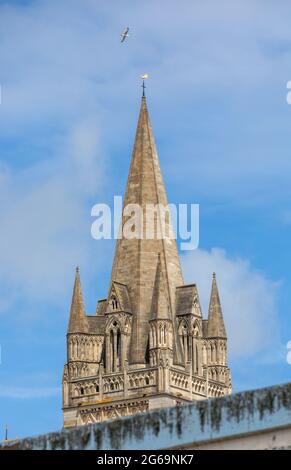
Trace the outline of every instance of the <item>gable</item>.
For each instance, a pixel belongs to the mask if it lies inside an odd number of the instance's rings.
[[[191,314],[202,317],[201,308],[197,288],[195,284],[190,284],[192,285],[187,285],[176,288],[176,315],[180,315]]]
[[[131,304],[127,288],[127,286],[119,282],[113,281],[110,290],[107,303],[106,309],[106,313],[113,313],[120,311],[128,313],[132,313],[131,308]]]

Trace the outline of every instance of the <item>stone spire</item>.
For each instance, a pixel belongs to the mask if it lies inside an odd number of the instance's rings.
[[[213,337],[227,338],[225,328],[222,311],[220,302],[215,273],[213,273],[213,277],[211,295],[209,307],[208,321],[207,328],[207,337],[215,338]]]
[[[77,267],[76,270],[75,280],[72,299],[70,314],[68,329],[68,333],[88,333],[88,325],[85,310],[81,286],[80,278],[80,274],[79,267]]]
[[[169,300],[170,317],[174,320],[175,310],[175,288],[183,283],[182,273],[175,239],[131,239],[122,236],[117,242],[111,277],[111,282],[116,281],[127,285],[132,304],[133,318],[133,326],[131,339],[129,363],[144,364],[145,360],[152,300],[156,273],[156,261],[159,252],[161,260],[161,272],[165,280],[165,287]],[[144,218],[147,206],[159,204],[166,207],[168,203],[153,134],[148,112],[145,95],[142,99],[134,146],[124,200],[124,206],[131,204],[138,204],[142,209]],[[171,222],[169,218],[165,223],[166,233],[172,233]],[[164,216],[159,208],[157,212],[157,221],[164,220]],[[122,228],[128,218],[123,216]],[[146,225],[144,220],[143,230]]]
[[[151,320],[158,319],[171,319],[169,305],[167,290],[163,274],[161,263],[161,257],[158,253],[158,260],[154,285],[153,294],[151,314]]]

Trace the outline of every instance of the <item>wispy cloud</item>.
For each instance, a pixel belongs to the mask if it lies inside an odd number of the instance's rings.
[[[28,295],[36,300],[41,299],[57,298],[65,292],[64,278],[73,267],[78,264],[86,266],[89,260],[88,243],[90,231],[90,204],[85,202],[88,195],[95,194],[102,189],[103,160],[99,148],[98,131],[94,120],[77,122],[64,137],[63,143],[59,145],[52,160],[38,163],[27,169],[15,170],[5,175],[4,183],[0,188],[0,197],[4,202],[0,208],[1,225],[0,242],[0,250],[1,266],[0,275],[2,287],[6,285],[12,294],[17,285],[18,295]]]
[[[272,351],[281,350],[277,306],[276,299],[280,283],[270,280],[262,273],[253,268],[248,260],[244,260],[240,258],[230,258],[223,249],[215,248],[209,251],[199,249],[183,256],[183,263],[185,275],[187,282],[196,282],[201,298],[205,319],[207,315],[211,286],[212,273],[216,271],[228,337],[229,351],[232,358],[241,358],[250,357],[267,350]]]

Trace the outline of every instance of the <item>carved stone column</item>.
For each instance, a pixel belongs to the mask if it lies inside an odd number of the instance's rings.
[[[124,398],[127,398],[128,392],[128,377],[127,372],[128,366],[128,362],[126,359],[123,364],[124,370]]]
[[[114,329],[113,342],[113,352],[112,350],[113,358],[113,371],[114,373],[117,369],[117,334],[115,330]]]
[[[110,337],[108,333],[106,336],[106,372],[109,373],[111,372],[110,349]]]
[[[99,370],[99,390],[100,400],[104,399],[103,398],[103,374],[104,370],[103,363],[100,363]]]

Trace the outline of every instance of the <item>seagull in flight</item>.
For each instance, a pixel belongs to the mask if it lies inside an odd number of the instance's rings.
[[[129,31],[129,27],[127,27],[121,35],[121,42],[122,44],[129,35],[128,32]]]

